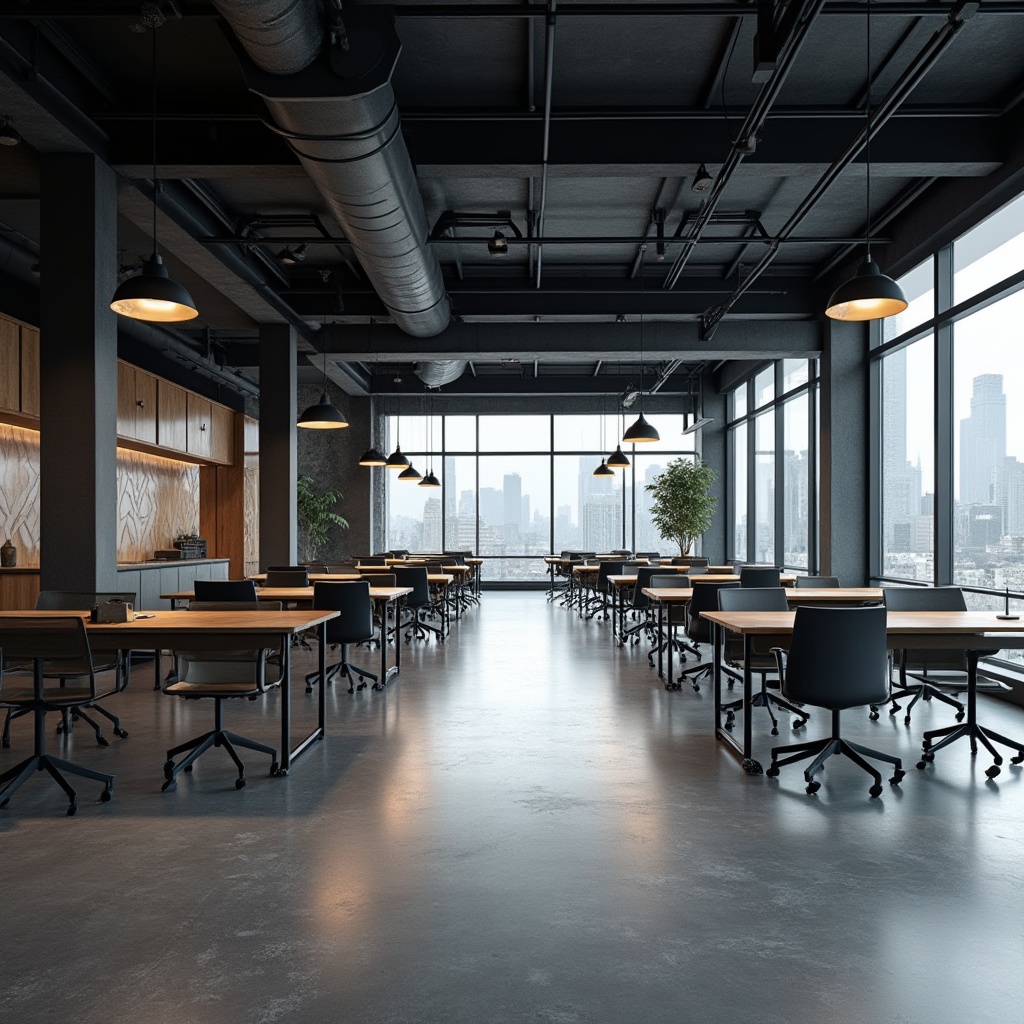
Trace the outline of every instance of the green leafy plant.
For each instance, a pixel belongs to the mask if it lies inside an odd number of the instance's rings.
[[[716,478],[715,470],[698,458],[693,461],[680,458],[670,462],[663,473],[659,474],[652,483],[646,485],[646,490],[653,495],[651,517],[663,538],[673,540],[679,545],[680,555],[686,555],[694,541],[711,526],[718,500],[708,493]]]
[[[297,513],[298,525],[304,542],[303,546],[307,560],[316,559],[328,538],[333,527],[349,528],[347,520],[332,509],[342,498],[340,491],[329,489],[317,492],[313,478],[301,474],[297,480]]]

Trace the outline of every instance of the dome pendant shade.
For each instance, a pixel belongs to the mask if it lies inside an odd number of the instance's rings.
[[[597,469],[595,469],[592,475],[595,477],[614,477],[614,471],[607,466],[605,459],[601,459],[601,463]]]
[[[124,281],[117,289],[110,303],[110,308],[115,312],[133,319],[156,322],[180,322],[196,318],[198,313],[194,300],[186,289],[171,278],[160,256],[155,253],[144,261],[141,273]]]
[[[348,427],[348,422],[342,413],[332,405],[325,390],[318,403],[309,407],[302,413],[297,422],[298,427],[314,429],[336,429]]]
[[[866,259],[854,276],[843,284],[832,294],[825,312],[829,318],[844,321],[865,321],[893,316],[905,310],[909,304],[902,289],[896,281],[881,272],[877,264],[872,259]]]
[[[642,411],[637,419],[624,433],[622,440],[627,443],[633,443],[656,442],[660,440],[660,433],[644,418]]]
[[[418,486],[429,488],[441,488],[441,483],[434,473],[431,468],[426,475],[420,480]]]
[[[406,469],[410,467],[410,461],[401,451],[399,445],[396,445],[394,452],[386,459],[385,464],[386,468],[391,469]]]
[[[381,467],[386,465],[387,459],[376,448],[371,446],[361,457],[358,463],[360,466],[373,467]]]
[[[614,453],[607,458],[606,465],[613,468],[628,468],[631,464],[629,458],[622,452],[621,445],[618,445]]]
[[[422,476],[414,467],[410,462],[407,468],[400,472],[397,479],[407,481],[420,480]]]

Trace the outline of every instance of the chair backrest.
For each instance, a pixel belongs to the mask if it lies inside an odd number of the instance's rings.
[[[622,557],[622,558],[627,559],[632,556],[632,551],[629,549],[611,549],[609,554]]]
[[[136,592],[92,592],[76,591],[48,590],[39,592],[35,604],[35,610],[76,610],[89,611],[98,603],[109,601],[136,602]]]
[[[175,649],[174,654],[179,663],[178,682],[209,685],[214,688],[225,683],[251,683],[253,691],[263,690],[269,685],[278,685],[280,678],[268,683],[265,672],[267,649],[241,648],[232,646],[232,641],[223,635],[211,635],[189,637],[189,648]],[[189,605],[189,612],[216,611],[250,611],[269,612],[282,610],[282,602],[276,601],[259,602],[255,606],[248,600],[192,600]]]
[[[740,587],[765,588],[780,586],[781,569],[777,567],[743,566],[740,569]]]
[[[332,643],[355,643],[373,639],[376,634],[373,621],[373,603],[370,597],[370,582],[365,580],[351,582],[337,581],[317,581],[314,585],[313,608],[320,610],[337,610],[341,615],[326,622],[327,640]]]
[[[693,576],[706,575],[708,572],[708,565],[689,565],[684,568],[686,568],[685,576]]]
[[[884,587],[883,592],[884,607],[892,611],[966,611],[967,607],[963,591],[958,587]],[[901,668],[928,671],[966,671],[967,664],[964,652],[950,649],[914,649],[904,650],[900,656]]]
[[[745,588],[740,586],[726,588],[718,591],[719,611],[789,611],[789,605],[784,587],[756,588]],[[725,638],[725,660],[734,663],[742,663],[745,651],[744,638],[737,633],[727,632]],[[761,638],[754,636],[753,653],[766,657],[777,638]],[[767,664],[774,669],[774,658]]]
[[[308,571],[310,567],[309,564],[299,564],[297,565],[271,565],[266,567],[266,572]]]
[[[688,606],[686,633],[693,640],[699,642],[708,642],[711,638],[710,626],[702,617],[700,613],[706,611],[717,611],[719,607],[719,592],[724,589],[738,587],[739,584],[731,582],[709,581],[695,580],[692,585],[692,596]]]
[[[599,592],[606,592],[607,588],[607,577],[610,575],[621,575],[623,572],[623,561],[605,560],[600,560],[595,586]]]
[[[782,689],[783,695],[794,701],[835,710],[863,705],[884,703],[888,696],[886,624],[886,610],[883,606],[820,608],[797,607]]]
[[[257,596],[255,584],[252,580],[207,580],[195,579],[194,584],[194,596],[196,601],[217,601],[244,602],[257,603]]]
[[[636,572],[637,577],[632,596],[632,607],[636,610],[646,609],[650,604],[650,598],[643,592],[644,588],[651,588],[651,581],[654,576],[662,574],[659,566],[639,566]]]
[[[834,576],[797,576],[795,582],[796,588],[809,588],[813,589],[831,587],[839,587],[840,583],[839,578]]]
[[[265,587],[309,587],[309,576],[307,567],[301,567],[301,569],[275,570],[268,569],[265,580]]]
[[[404,597],[404,602],[408,607],[420,607],[430,603],[428,572],[425,567],[403,567],[395,566],[392,571],[395,578],[395,586],[412,588],[412,592]]]
[[[387,554],[388,557],[395,558],[401,558],[403,559],[408,557],[411,552],[407,549],[392,549]]]
[[[357,573],[356,564],[355,560],[345,560],[345,561],[333,563],[326,563],[324,567],[327,574],[341,574],[346,573],[350,574]]]
[[[636,559],[657,559],[661,557],[659,551],[638,551],[634,554]]]
[[[651,575],[648,589],[667,589],[684,588],[688,585],[685,577],[677,573],[660,573],[656,571]],[[656,570],[659,567],[650,567]]]
[[[466,564],[465,556],[460,553],[451,554],[447,553],[442,556],[441,561],[442,565],[452,565],[465,566]]]
[[[382,555],[378,556],[361,556],[358,560],[358,564],[364,566],[386,566],[387,562],[386,556]]]
[[[96,683],[88,637],[82,616],[19,616],[0,619],[0,702],[2,698],[4,672],[13,669],[24,672],[27,662],[34,662],[45,676],[60,677],[63,671],[77,676],[76,685],[86,687],[81,704],[96,697]]]
[[[361,579],[367,581],[371,587],[397,587],[396,576],[394,572],[380,572],[366,571],[360,573]]]

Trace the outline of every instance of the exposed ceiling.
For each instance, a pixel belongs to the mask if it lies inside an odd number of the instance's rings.
[[[313,101],[331,100],[329,64],[366,57],[364,26],[398,33],[391,83],[425,218],[414,243],[440,264],[446,304],[440,333],[421,338],[399,329],[335,211],[292,151],[309,138],[272,128],[277,112],[249,89],[257,74],[212,2],[12,2],[0,2],[0,108],[26,141],[0,150],[0,241],[22,261],[39,262],[39,152],[93,150],[120,173],[118,244],[126,270],[151,251],[153,29],[139,23],[157,23],[156,124],[160,244],[171,272],[196,298],[201,317],[176,332],[199,356],[257,379],[259,324],[291,322],[302,332],[302,359],[327,348],[332,377],[351,393],[393,389],[390,364],[465,358],[466,370],[445,393],[614,393],[639,376],[642,314],[645,382],[685,393],[692,373],[723,361],[817,352],[824,298],[860,255],[866,226],[865,165],[868,4],[861,0],[731,2],[362,4],[308,3],[338,41],[325,44],[315,69],[329,87]],[[945,3],[874,0],[871,5],[872,118],[870,216],[876,256],[885,265],[887,243],[920,203],[943,182],[989,176],[1008,159],[1024,92],[1024,2]],[[371,53],[364,61],[373,77],[389,60]],[[495,231],[503,235],[508,253],[494,255]]]

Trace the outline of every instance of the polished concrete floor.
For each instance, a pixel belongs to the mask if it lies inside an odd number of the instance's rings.
[[[155,694],[143,669],[118,705],[131,736],[100,750],[80,725],[70,744],[72,757],[118,772],[114,801],[100,804],[97,785],[81,786],[79,814],[65,818],[63,797],[44,775],[32,779],[0,814],[3,953],[0,968],[0,1019],[12,1022],[366,1022],[374,1024],[757,1021],[766,1024],[1015,1024],[1024,1020],[1024,790],[1020,768],[989,782],[963,742],[940,754],[927,772],[912,769],[921,730],[952,721],[935,701],[916,712],[912,726],[851,711],[844,716],[850,736],[900,753],[911,763],[902,787],[870,801],[867,777],[847,762],[829,766],[820,794],[806,797],[799,769],[784,769],[778,780],[747,776],[713,738],[709,694],[665,691],[639,649],[613,650],[604,627],[547,604],[541,594],[488,593],[446,643],[409,646],[402,675],[385,693],[330,693],[328,735],[283,780],[264,777],[263,756],[249,756],[250,783],[237,792],[226,754],[209,751],[173,794],[160,794],[163,748],[209,727],[211,707]],[[231,704],[227,727],[275,742],[278,697]],[[1012,736],[1024,736],[1024,709],[982,698],[980,717]],[[25,755],[31,732],[20,722],[0,769]],[[766,760],[771,739],[763,710],[755,720],[759,755]],[[296,689],[299,725],[313,720],[312,701]],[[807,734],[825,729],[819,712]]]

